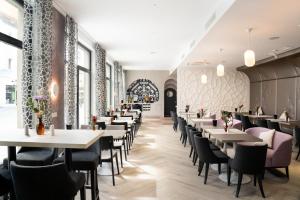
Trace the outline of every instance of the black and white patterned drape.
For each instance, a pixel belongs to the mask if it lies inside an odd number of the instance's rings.
[[[119,98],[120,102],[122,100],[124,100],[124,96],[123,85],[123,67],[121,66],[119,66]]]
[[[65,31],[65,73],[64,84],[65,92],[64,90],[65,102],[64,100],[65,104],[64,106],[65,110],[65,124],[71,125],[75,128],[77,123],[76,120],[77,119],[76,112],[77,88],[77,81],[76,83],[77,77],[77,53],[78,31],[77,24],[71,16],[66,16]]]
[[[118,108],[120,106],[119,97],[119,92],[118,88],[119,88],[118,84],[118,80],[119,72],[118,74],[119,68],[119,64],[116,60],[114,63],[114,104],[115,106],[113,107]]]
[[[105,115],[106,109],[106,65],[106,53],[104,49],[97,43],[95,46],[95,51],[96,71],[96,88],[95,86],[96,92],[95,90],[96,98],[96,109],[97,117],[100,117]]]
[[[47,108],[43,118],[46,126],[48,126],[52,123],[51,112],[51,104],[49,94],[49,88],[51,80],[52,66],[52,23],[53,13],[52,0],[24,0],[24,24],[23,47],[23,56],[22,79],[22,99],[23,117],[24,125],[28,125],[31,127],[35,124],[36,120],[32,115],[32,111],[26,106],[29,98],[33,96],[42,94],[48,96],[48,108]]]

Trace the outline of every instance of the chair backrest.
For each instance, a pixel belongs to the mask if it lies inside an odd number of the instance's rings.
[[[300,144],[300,127],[295,127],[295,134],[296,142],[299,146]]]
[[[267,145],[251,145],[251,143],[246,144],[245,142],[244,144],[240,143],[242,144],[237,144],[237,145],[234,158],[231,163],[231,167],[238,172],[246,173],[251,174],[261,174],[264,172],[265,168],[266,157],[267,151]]]
[[[271,129],[275,129],[275,130],[280,132],[281,130],[278,122],[273,122],[269,120],[267,120],[267,128]]]
[[[198,135],[194,135],[195,145],[197,153],[198,156],[200,161],[204,162],[208,162],[209,163],[217,160],[216,156],[214,154],[209,145],[209,141],[208,138],[204,138],[204,137]]]
[[[181,131],[182,135],[186,136],[187,134],[185,127],[187,124],[186,120],[184,119],[182,119],[181,122]]]
[[[190,135],[191,143],[195,151],[196,151],[196,149],[194,135],[199,135],[197,136],[202,137],[202,133],[199,131],[195,130],[191,130],[190,133]]]
[[[268,120],[262,119],[258,119],[256,120],[256,124],[259,128],[260,127],[268,128],[267,121]]]
[[[125,126],[123,125],[106,125],[106,130],[125,130]]]
[[[196,129],[190,125],[187,125],[185,126],[188,140],[189,144],[192,145],[191,138],[191,133],[192,129],[194,131],[196,131]]]
[[[69,130],[71,130],[72,129],[72,125],[66,125],[66,129]]]
[[[240,120],[241,120],[241,115],[237,113],[235,113],[235,119]]]
[[[112,150],[113,148],[113,136],[102,136],[104,137],[100,137],[99,141],[100,147],[100,151],[107,150]]]
[[[252,122],[251,124],[250,120],[248,116],[245,116],[241,115],[241,119],[244,130],[245,130],[252,127]]]
[[[40,199],[47,200],[69,200],[73,199],[77,192],[75,185],[75,183],[70,176],[68,171],[63,163],[46,166],[24,166],[18,165],[14,162],[11,162],[10,169],[14,187],[17,199],[22,200],[36,200]]]
[[[96,126],[97,124],[99,131],[100,129],[104,130],[106,127],[106,126],[105,122],[96,122]]]
[[[126,122],[112,122],[111,125],[123,125],[124,126],[124,130],[128,130],[128,123]]]

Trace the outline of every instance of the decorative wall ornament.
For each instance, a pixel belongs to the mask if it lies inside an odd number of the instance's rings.
[[[69,16],[66,16],[65,31],[65,77],[64,79],[65,83],[64,90],[65,104],[64,108],[65,112],[65,124],[71,125],[76,128],[77,121],[76,123],[77,116],[76,112],[77,90],[77,81],[76,83],[77,75],[77,51],[78,35],[78,31],[77,24],[74,20],[74,19]]]
[[[134,102],[149,102],[153,103],[159,101],[159,91],[156,85],[151,81],[147,79],[137,79],[137,80],[130,84],[127,90],[127,95],[128,95],[132,98]]]
[[[99,45],[101,44],[96,43],[95,47],[95,51],[96,69],[96,108],[97,117],[101,118],[100,117],[105,115],[106,111],[106,64],[106,51]]]
[[[24,125],[31,127],[36,123],[32,116],[32,112],[26,105],[29,98],[41,92],[43,92],[47,97],[49,99],[49,88],[51,80],[52,64],[52,39],[53,41],[52,25],[53,13],[52,0],[37,0],[33,1],[29,0],[24,0],[24,24],[23,47],[23,57],[22,80],[22,99],[23,115]],[[48,126],[52,123],[51,110],[51,102],[48,101],[46,111],[45,109],[44,121],[46,126]]]

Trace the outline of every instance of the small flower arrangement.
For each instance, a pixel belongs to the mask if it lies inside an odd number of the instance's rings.
[[[28,107],[32,109],[31,110],[35,113],[38,118],[41,118],[42,116],[45,112],[47,107],[47,103],[48,99],[47,96],[40,95],[38,96],[34,96],[29,98],[27,104]]]
[[[186,113],[189,112],[190,106],[191,105],[186,105],[185,111]]]
[[[233,117],[231,112],[225,111],[221,111],[221,118],[224,122],[224,128],[226,133],[228,130],[228,126],[230,123],[233,124],[230,122],[233,122]]]
[[[92,116],[91,123],[92,121],[91,125],[92,123],[92,129],[95,130],[96,128],[97,116]]]
[[[240,105],[239,105],[238,109],[239,107],[239,112],[241,112],[241,108],[242,109],[244,105],[242,104]]]

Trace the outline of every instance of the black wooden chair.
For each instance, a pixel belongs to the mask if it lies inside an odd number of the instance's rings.
[[[99,160],[100,152],[99,142],[98,141],[92,145],[87,149],[72,149],[72,165],[71,165],[73,170],[83,171],[87,171],[88,178],[87,179],[85,187],[86,188],[91,190],[91,199],[94,200],[99,199],[98,179],[97,172],[97,168],[99,164]],[[54,163],[61,163],[65,161],[64,155],[61,156],[54,160]],[[90,185],[88,185],[88,180],[90,176]],[[67,129],[72,128],[72,127],[68,126]]]
[[[10,168],[14,189],[18,200],[73,200],[79,190],[80,192],[81,200],[85,200],[85,191],[84,187],[85,179],[85,175],[81,173],[68,172],[64,164],[58,164],[46,166],[24,166],[18,165],[14,162],[11,161]]]
[[[130,145],[131,147],[130,143],[131,139],[130,140],[131,134],[130,130],[128,130],[128,123],[126,122],[112,122],[111,125],[122,125],[124,126],[124,130],[126,130],[126,134],[124,142],[124,149],[126,149],[127,156],[128,154],[129,156]]]
[[[185,126],[187,125],[186,119],[185,121],[182,117],[179,122],[179,127],[181,132],[182,138],[182,145],[183,143],[185,148],[187,141],[187,134]]]
[[[277,131],[281,132],[280,126],[278,122],[273,122],[269,120],[267,120],[267,128],[271,129],[275,129]]]
[[[268,127],[267,120],[265,119],[257,119],[256,121],[256,125],[259,127],[269,128]]]
[[[247,130],[248,128],[257,127],[257,125],[256,124],[252,124],[250,121],[249,117],[247,116],[245,116],[241,115],[241,119],[243,128],[243,130]]]
[[[120,173],[119,170],[118,156],[116,152],[113,149],[113,137],[111,136],[105,136],[100,138],[100,165],[101,167],[103,162],[107,162],[111,163],[112,175],[113,186],[115,186],[115,181],[114,164],[114,157],[116,162],[118,174]]]
[[[238,173],[238,182],[237,186],[236,195],[234,196],[238,197],[240,191],[243,174],[249,174],[254,175],[254,186],[256,186],[256,177],[258,180],[258,182],[261,193],[263,198],[265,198],[265,195],[263,189],[262,181],[265,169],[265,165],[267,150],[267,145],[255,146],[250,146],[246,145],[238,144],[236,148],[235,158],[229,160],[228,165],[227,175],[228,179],[228,185],[230,185],[231,169],[232,169]]]
[[[189,157],[191,157],[193,153],[194,149],[192,144],[191,133],[192,131],[196,131],[196,128],[195,128],[190,125],[188,125],[184,128],[186,128],[187,136],[190,147],[191,147]]]
[[[196,135],[194,136],[196,149],[198,155],[199,161],[198,175],[200,176],[201,173],[204,165],[205,163],[205,173],[204,184],[206,184],[208,175],[209,167],[210,164],[218,164],[218,169],[219,175],[221,172],[221,163],[227,163],[228,161],[228,157],[223,152],[219,151],[214,151],[210,148],[209,141],[207,138],[200,137]]]
[[[295,130],[296,145],[298,145],[298,150],[299,148],[298,153],[296,157],[296,159],[297,161],[300,153],[300,127],[296,127]]]
[[[12,192],[13,192],[13,186],[10,172],[9,172],[8,168],[3,165],[0,165],[0,196],[3,196],[3,200],[7,200],[8,198],[8,194]]]

